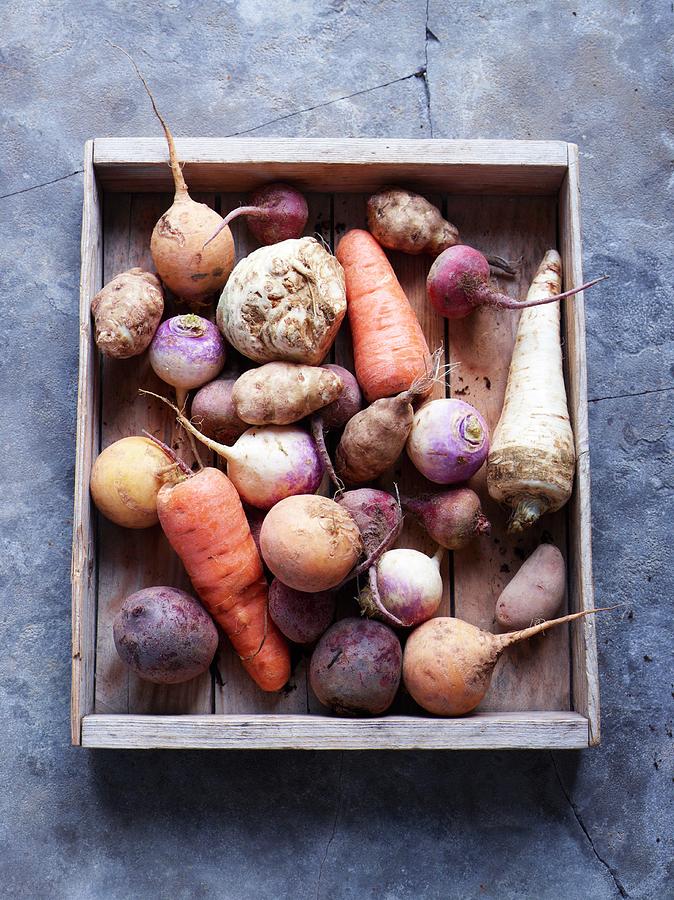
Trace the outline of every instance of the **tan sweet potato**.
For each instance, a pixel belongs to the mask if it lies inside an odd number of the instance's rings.
[[[97,293],[90,304],[95,326],[95,341],[100,352],[107,356],[119,359],[140,355],[149,345],[161,320],[164,308],[164,297],[161,283],[155,275],[137,267],[118,275]]]
[[[252,425],[284,425],[296,422],[337,399],[343,389],[343,382],[337,374],[325,368],[285,362],[271,362],[260,367],[247,371],[238,378],[232,390],[232,403],[240,419]]]
[[[509,631],[526,628],[535,622],[552,618],[557,612],[564,598],[566,575],[566,569],[564,559],[557,547],[551,544],[541,544],[528,558],[500,595],[496,605],[496,620],[500,627]]]
[[[460,242],[458,230],[450,223],[444,219],[438,209],[422,196],[411,191],[396,187],[384,187],[369,198],[367,206],[368,229],[382,246],[414,255],[425,253],[436,256],[444,250]]]

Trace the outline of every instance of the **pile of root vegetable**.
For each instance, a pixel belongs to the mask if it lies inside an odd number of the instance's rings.
[[[251,194],[250,203],[224,216],[190,198],[170,131],[156,109],[167,138],[176,199],[154,227],[150,246],[156,273],[133,269],[115,276],[92,300],[96,345],[103,355],[129,361],[143,353],[167,389],[152,395],[187,433],[197,461],[191,466],[152,433],[130,435],[108,446],[94,462],[90,488],[97,510],[120,527],[143,528],[160,525],[191,580],[194,595],[163,584],[126,597],[114,621],[114,642],[120,657],[140,678],[163,684],[183,682],[203,674],[213,662],[221,635],[230,641],[247,673],[263,691],[281,691],[291,677],[291,644],[310,655],[310,684],[321,703],[342,715],[379,715],[389,709],[401,684],[424,710],[441,715],[465,715],[481,702],[500,654],[510,645],[587,613],[554,618],[564,599],[565,561],[556,546],[541,543],[506,587],[495,607],[496,635],[458,619],[436,615],[443,596],[442,559],[446,550],[457,554],[491,527],[467,481],[485,464],[489,494],[512,511],[510,530],[518,532],[567,503],[572,491],[575,455],[562,371],[559,301],[583,288],[561,294],[561,260],[555,249],[546,252],[525,300],[514,299],[490,287],[490,265],[509,266],[461,243],[458,231],[424,198],[400,187],[382,187],[368,202],[368,229],[347,231],[334,256],[324,244],[303,235],[308,216],[305,197],[289,184],[265,184]],[[435,383],[444,379],[440,348],[430,347],[383,248],[435,257],[427,276],[428,302],[438,315],[451,319],[467,316],[479,305],[522,310],[501,418],[492,436],[479,410],[459,399],[428,399]],[[429,485],[423,495],[402,497],[382,479],[404,452]],[[433,555],[395,546],[405,514],[415,518],[438,546]],[[342,325],[348,321],[353,342],[354,372],[325,362]],[[236,262],[229,222],[242,214],[260,247]],[[198,446],[215,452],[224,467],[201,466]],[[186,310],[162,321],[166,296]]]

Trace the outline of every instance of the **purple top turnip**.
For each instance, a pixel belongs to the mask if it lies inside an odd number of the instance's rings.
[[[489,284],[490,270],[488,259],[481,253],[468,245],[456,245],[446,249],[437,257],[430,269],[427,280],[427,292],[431,303],[439,314],[449,319],[464,318],[477,307],[484,305],[498,308],[521,309],[546,303],[551,303],[578,293],[592,286],[608,276],[603,276],[566,292],[534,300],[519,300],[492,289]]]
[[[452,484],[466,481],[481,467],[487,456],[489,448],[489,435],[486,423],[478,411],[469,404],[460,399],[437,399],[425,404],[416,412],[407,444],[407,453],[416,468],[430,481],[441,484]]]
[[[257,189],[250,195],[250,205],[241,206],[229,212],[218,229],[206,243],[210,243],[229,223],[243,214],[248,217],[247,222],[248,229],[262,245],[271,245],[289,239],[296,239],[302,236],[308,217],[308,207],[304,196],[290,185],[283,183],[273,183]]]
[[[225,361],[225,343],[217,327],[206,319],[195,314],[185,314],[168,319],[159,326],[150,346],[149,357],[152,368],[163,381],[175,387],[179,408],[183,409],[188,390],[201,386],[214,379],[223,369]]]

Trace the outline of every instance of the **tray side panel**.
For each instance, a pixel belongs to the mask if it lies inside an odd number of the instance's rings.
[[[358,720],[347,720],[322,716],[274,715],[240,716],[86,716],[83,725],[84,746],[101,748],[220,749],[393,750],[436,749],[580,749],[587,746],[587,719],[574,712],[531,712],[527,713],[479,713],[460,719],[426,719],[419,717],[395,716]]]
[[[567,306],[563,323],[567,350],[569,409],[576,442],[577,465],[574,491],[568,506],[569,520],[569,588],[571,609],[577,611],[594,608],[594,592],[592,568],[590,486],[590,469],[584,296],[579,293],[573,303]],[[571,625],[574,709],[589,718],[589,745],[594,746],[600,743],[600,708],[595,617],[589,616]],[[559,226],[560,246],[564,270],[564,289],[583,283],[578,148],[575,144],[568,144],[569,162],[568,173],[560,192]]]
[[[84,162],[79,321],[79,358],[72,556],[71,569],[72,599],[72,673],[71,696],[71,740],[74,745],[81,744],[81,719],[94,710],[94,685],[96,626],[96,601],[95,516],[88,489],[91,467],[98,452],[99,383],[97,358],[91,325],[90,301],[102,285],[103,260],[102,247],[103,234],[101,197],[93,166],[93,141],[85,144]]]
[[[129,670],[117,655],[112,636],[112,622],[124,599],[140,588],[157,585],[171,585],[192,592],[186,573],[168,544],[159,525],[141,530],[124,529],[99,516],[98,631],[96,673],[96,710],[103,712],[206,713],[212,711],[212,680],[209,672],[185,684],[157,685],[141,680]],[[101,364],[102,378],[101,449],[126,436],[141,434],[144,428],[170,445],[190,464],[193,458],[182,431],[175,426],[172,413],[158,401],[138,394],[139,387],[170,397],[173,390],[157,378],[150,366],[147,352],[128,360],[103,359]],[[171,196],[156,194],[106,195],[104,259],[104,281],[108,281],[120,272],[135,266],[154,271],[149,248],[151,231],[159,216],[171,205]],[[182,312],[167,298],[164,318]],[[197,197],[204,202],[209,197]]]
[[[488,631],[495,630],[494,610],[499,594],[542,539],[552,540],[566,557],[566,511],[545,517],[522,536],[508,535],[506,525],[509,514],[488,496],[485,465],[469,482],[480,496],[485,514],[492,524],[491,534],[479,536],[470,546],[454,554],[454,591],[456,615]],[[548,198],[478,197],[448,199],[448,218],[459,227],[464,241],[481,249],[520,263],[517,279],[498,278],[499,288],[513,296],[525,297],[529,283],[546,249],[556,246],[557,215],[556,202]],[[518,311],[481,308],[460,320],[449,321],[449,361],[458,364],[450,373],[452,395],[474,405],[484,416],[492,433],[500,417],[519,316]],[[569,637],[566,626],[509,649],[498,661],[488,693],[479,708],[486,710],[552,710],[569,709],[570,696]]]

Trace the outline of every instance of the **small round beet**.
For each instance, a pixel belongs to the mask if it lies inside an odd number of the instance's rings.
[[[193,397],[191,408],[191,419],[203,434],[221,444],[231,445],[250,427],[248,423],[244,422],[238,417],[231,398],[233,387],[236,381],[236,377],[220,377],[200,388]]]
[[[193,679],[208,670],[218,646],[218,633],[213,621],[198,601],[187,592],[171,587],[160,586],[142,589],[129,596],[122,605],[113,623],[113,636],[116,649],[120,657],[140,679],[161,684],[181,683]]]
[[[337,714],[346,716],[377,715],[384,713],[394,700],[401,679],[402,651],[398,638],[388,626],[373,620],[354,618],[347,618],[337,622],[326,631],[315,648],[310,665],[310,681],[312,689],[321,703],[333,709]]]
[[[302,644],[314,643],[326,630],[334,618],[336,606],[336,595],[330,591],[311,593],[300,592],[290,588],[274,577],[269,590],[269,614],[281,632],[292,642]]]
[[[322,367],[334,373],[342,380],[343,386],[342,392],[338,398],[318,411],[325,428],[342,428],[363,406],[363,400],[361,391],[355,376],[343,367],[335,364],[327,364]]]

